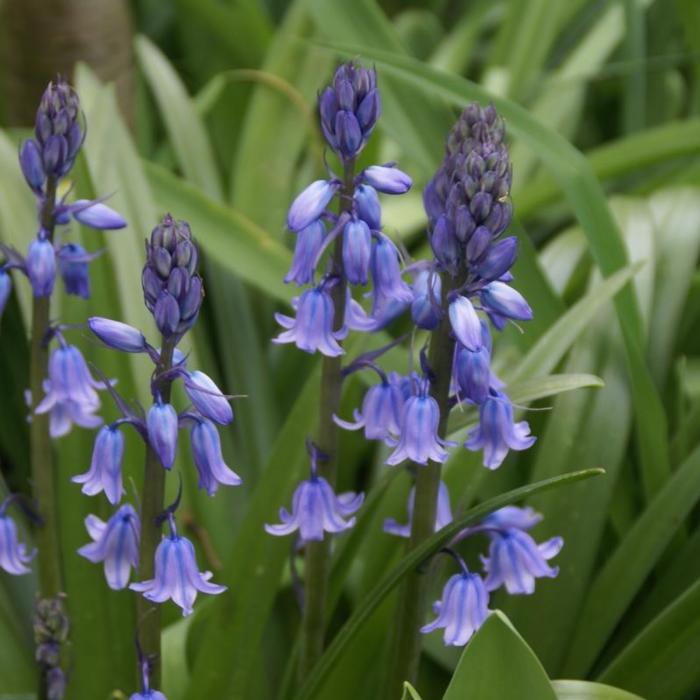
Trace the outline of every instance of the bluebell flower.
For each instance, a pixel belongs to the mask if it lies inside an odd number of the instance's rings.
[[[10,276],[3,267],[0,267],[0,318],[3,313],[8,300],[12,291],[12,281]]]
[[[7,498],[0,506],[0,568],[12,575],[22,575],[30,573],[31,569],[27,566],[35,555],[35,551],[29,552],[24,544],[19,542],[17,527],[14,520],[5,512],[11,499]]]
[[[383,234],[378,234],[371,261],[371,267],[374,286],[374,293],[375,305],[380,304],[385,299],[389,299],[406,304],[413,302],[413,295],[410,288],[402,279],[398,251],[393,243]]]
[[[412,287],[413,299],[411,306],[411,315],[414,322],[418,327],[427,330],[436,330],[442,318],[441,299],[442,279],[434,270],[424,269],[415,273]]]
[[[351,158],[357,153],[361,146],[363,141],[362,131],[357,117],[351,112],[346,110],[339,110],[336,115],[335,126],[335,139],[339,153],[346,159]]]
[[[372,237],[369,227],[363,219],[355,219],[349,221],[344,227],[342,243],[343,268],[347,279],[350,284],[361,285],[367,284],[368,274],[372,250]]]
[[[149,444],[158,456],[162,464],[166,469],[170,469],[174,463],[177,449],[178,425],[178,415],[172,405],[158,401],[152,405],[147,414],[146,421]]]
[[[483,464],[490,469],[496,469],[501,465],[510,449],[521,451],[527,449],[534,444],[536,438],[530,435],[530,428],[526,421],[514,423],[511,403],[507,396],[498,390],[491,390],[489,395],[480,406],[480,416],[479,425],[470,431],[465,447],[474,451],[484,449]]]
[[[292,264],[288,273],[285,278],[285,283],[293,282],[300,286],[312,281],[318,256],[326,236],[326,230],[322,221],[318,219],[299,231],[297,235]]]
[[[38,237],[33,240],[29,247],[26,263],[26,269],[33,291],[34,297],[43,297],[50,296],[53,290],[56,273],[56,255],[52,243],[46,238]]]
[[[429,460],[440,463],[446,461],[448,454],[444,448],[445,442],[438,436],[437,431],[440,418],[440,412],[436,400],[427,393],[427,387],[424,383],[417,394],[407,399],[404,405],[400,425],[400,437],[396,442],[396,447],[386,461],[388,465],[396,465],[408,459],[418,464],[426,465]]]
[[[290,207],[287,218],[288,228],[292,231],[299,232],[320,218],[339,187],[339,183],[335,181],[317,180],[312,183],[297,196]]]
[[[95,439],[90,468],[86,473],[72,477],[72,482],[83,484],[82,492],[89,496],[93,496],[103,491],[109,502],[114,505],[120,502],[124,490],[122,483],[122,463],[124,452],[124,437],[117,424],[101,427]]]
[[[458,341],[467,349],[473,351],[477,351],[481,347],[482,341],[482,336],[481,323],[474,307],[470,300],[464,296],[457,295],[450,301],[448,313],[452,329]]]
[[[483,345],[476,351],[470,351],[458,341],[455,345],[455,351],[453,365],[453,378],[454,388],[460,400],[465,399],[476,404],[480,404],[487,398],[491,384],[490,352],[487,346]]]
[[[318,286],[304,291],[298,299],[295,306],[297,314],[295,319],[280,313],[274,314],[277,321],[285,330],[272,341],[279,344],[288,343],[295,343],[298,348],[307,352],[312,353],[317,350],[327,356],[340,356],[344,351],[337,341],[345,338],[346,332],[344,328],[338,331],[333,331],[334,317],[334,308],[332,299],[324,283]]]
[[[482,524],[488,528],[494,528],[504,530],[510,528],[515,528],[523,530],[529,530],[542,520],[542,516],[530,507],[522,508],[515,506],[506,506],[491,513],[482,520]]]
[[[150,689],[146,689],[140,693],[135,693],[130,696],[129,700],[167,700],[166,696],[161,692],[157,690]]]
[[[507,284],[500,281],[493,281],[481,290],[480,295],[482,304],[487,311],[507,318],[526,321],[533,318],[532,310],[520,293]]]
[[[435,525],[433,530],[436,532],[452,522],[453,518],[450,502],[450,497],[448,489],[444,482],[440,481],[438,493]],[[408,516],[408,522],[403,525],[399,524],[394,518],[386,518],[383,527],[384,531],[390,534],[405,538],[409,538],[411,533],[413,514],[415,501],[415,486],[413,486],[409,493],[407,506]]]
[[[228,399],[210,377],[203,372],[202,371],[184,372],[184,385],[186,393],[199,412],[205,417],[222,425],[230,424],[233,420],[233,411]]]
[[[365,169],[361,175],[362,180],[378,191],[387,194],[404,194],[412,187],[412,179],[405,173],[399,169],[393,166],[384,166],[374,165]]]
[[[309,479],[301,482],[294,493],[291,514],[283,507],[279,512],[281,525],[265,525],[265,530],[270,534],[278,536],[288,535],[298,530],[302,541],[321,541],[325,532],[338,533],[353,527],[356,519],[352,516],[360,507],[364,498],[364,494],[347,493],[336,496],[332,488],[324,478],[317,475],[314,471]]]
[[[44,171],[41,153],[37,142],[32,139],[28,139],[22,145],[19,156],[20,166],[23,174],[27,183],[35,193],[41,193],[46,177]]]
[[[163,537],[155,553],[155,578],[143,582],[130,584],[129,588],[142,594],[147,600],[157,603],[162,603],[170,599],[183,610],[183,616],[191,615],[198,592],[215,595],[220,594],[227,590],[226,586],[209,583],[212,573],[207,571],[200,573],[197,566],[194,547],[188,539],[177,534],[172,523],[170,533]]]
[[[421,633],[429,633],[439,628],[445,628],[443,637],[445,645],[458,646],[464,646],[485,621],[489,613],[488,605],[489,595],[482,579],[479,575],[470,573],[465,566],[463,571],[450,577],[444,587],[441,600],[433,605],[434,611],[437,615],[435,620],[421,628]]]
[[[487,574],[485,585],[490,592],[504,585],[509,594],[528,595],[534,592],[536,578],[546,577],[553,578],[557,576],[559,569],[548,565],[547,561],[557,555],[563,546],[563,538],[554,537],[538,545],[530,535],[516,527],[511,527],[490,534],[491,542],[488,557],[482,557],[482,561]]]
[[[100,408],[100,403],[92,403],[80,402],[69,399],[54,397],[56,399],[50,405],[37,407],[36,412],[40,414],[49,412],[49,433],[52,438],[59,438],[69,433],[74,424],[87,429],[95,428],[101,425],[104,420],[95,412]],[[47,398],[51,393],[51,383],[48,379],[42,385]],[[27,390],[25,394],[28,407],[32,407],[31,393]]]
[[[79,554],[94,563],[104,562],[104,571],[108,586],[114,590],[124,589],[128,585],[132,567],[137,569],[139,558],[140,520],[132,505],[126,504],[115,511],[106,523],[94,515],[89,515],[85,520],[85,526],[90,536],[94,541],[78,549]]]
[[[440,215],[433,227],[433,231],[430,237],[430,244],[435,258],[440,264],[441,269],[448,271],[453,277],[457,272],[462,259],[461,243],[456,236],[452,222],[444,215]]]
[[[88,263],[94,257],[87,253],[81,245],[74,243],[68,243],[60,248],[58,255],[59,269],[64,285],[67,294],[79,296],[86,299],[90,297],[90,284],[88,268]]]
[[[194,461],[199,474],[199,487],[205,489],[210,496],[216,492],[220,484],[232,486],[241,485],[241,478],[225,464],[222,453],[219,434],[215,425],[207,419],[194,420],[191,430],[191,442]]]
[[[346,303],[345,314],[345,327],[350,330],[373,333],[383,329],[405,310],[407,306],[407,301],[382,296],[374,301],[371,314],[367,314],[361,305],[349,295]]]
[[[399,425],[403,407],[404,399],[399,385],[385,376],[380,383],[371,386],[364,395],[361,412],[355,409],[354,414],[354,422],[345,421],[334,415],[334,420],[337,425],[348,430],[358,430],[364,428],[365,438],[369,440],[380,440],[384,441],[396,437],[400,431]]]
[[[124,323],[101,317],[90,317],[88,320],[88,325],[93,334],[97,336],[105,345],[112,348],[123,352],[138,353],[146,351],[147,347],[146,339],[141,331],[134,327]]]
[[[514,264],[517,257],[518,247],[518,240],[515,236],[505,238],[493,245],[486,255],[484,259],[476,268],[476,272],[481,279],[490,282],[500,279],[502,275],[508,272]]]
[[[35,409],[38,414],[56,411],[63,414],[57,422],[64,423],[66,418],[73,416],[74,421],[80,423],[80,416],[90,416],[99,408],[100,402],[96,389],[104,389],[104,383],[94,380],[78,347],[62,344],[51,352],[49,363],[49,378],[44,383],[46,395]]]
[[[366,222],[370,229],[378,231],[381,227],[381,207],[378,196],[377,191],[369,185],[361,184],[356,187],[353,197],[354,209],[356,216]]]
[[[124,228],[127,224],[124,218],[115,211],[103,203],[97,200],[89,200],[79,199],[67,207],[75,220],[84,225],[99,230],[114,230]]]

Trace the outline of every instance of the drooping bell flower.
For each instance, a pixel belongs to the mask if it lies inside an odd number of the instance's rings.
[[[219,434],[216,427],[209,419],[195,420],[191,430],[191,441],[193,458],[199,474],[199,487],[205,489],[210,496],[215,494],[220,485],[236,486],[241,484],[241,478],[227,466],[223,458]]]
[[[118,425],[109,425],[101,428],[96,437],[93,450],[90,468],[86,473],[72,477],[73,482],[83,484],[82,491],[85,495],[93,496],[103,491],[109,502],[114,505],[120,502],[124,490],[122,484],[122,463],[124,451],[124,438]]]
[[[450,497],[448,489],[444,482],[440,481],[438,493],[434,531],[436,532],[452,522],[453,518],[450,502]],[[409,538],[411,533],[412,524],[415,499],[415,486],[413,486],[409,493],[407,506],[408,516],[408,522],[403,525],[399,524],[394,518],[386,518],[383,526],[384,532],[401,537]]]

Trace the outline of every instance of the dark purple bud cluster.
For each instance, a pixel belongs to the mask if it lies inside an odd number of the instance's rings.
[[[381,99],[376,83],[376,72],[350,62],[340,66],[335,73],[333,84],[324,90],[319,99],[321,126],[326,140],[342,160],[349,160],[355,158],[365,145],[376,123],[381,111]]]
[[[66,677],[62,667],[63,646],[67,640],[70,625],[63,602],[63,595],[52,598],[39,599],[36,604],[34,620],[34,634],[36,646],[35,657],[45,674],[48,700],[60,700],[64,697],[66,684]]]
[[[143,269],[142,280],[145,303],[153,315],[159,330],[165,338],[180,337],[192,327],[196,320],[200,309],[204,293],[201,277],[197,273],[199,255],[197,248],[193,242],[189,225],[183,221],[176,221],[168,214],[163,219],[161,223],[153,229],[150,240],[146,242],[147,262]]]

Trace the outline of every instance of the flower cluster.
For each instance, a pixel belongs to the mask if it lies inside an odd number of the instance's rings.
[[[96,255],[88,253],[79,243],[63,243],[54,239],[55,226],[68,224],[71,218],[88,227],[103,230],[123,228],[126,224],[124,219],[100,200],[77,200],[70,203],[58,195],[62,179],[70,172],[84,139],[85,133],[81,121],[81,113],[78,95],[67,82],[60,78],[48,85],[42,97],[36,116],[34,136],[22,144],[19,159],[24,178],[37,199],[38,215],[38,234],[30,244],[26,256],[11,248],[2,246],[6,261],[0,268],[0,315],[8,299],[12,285],[8,271],[15,269],[26,275],[30,282],[35,297],[47,297],[52,295],[57,274],[61,275],[66,293],[88,298],[90,294],[88,264]]]
[[[69,622],[63,603],[63,597],[60,595],[54,598],[37,600],[34,618],[34,634],[36,646],[35,656],[37,662],[44,670],[46,682],[46,694],[47,700],[60,700],[64,697],[67,679],[62,667],[63,648],[68,638]]]
[[[145,413],[132,410],[112,386],[107,386],[123,416],[99,430],[94,443],[92,459],[88,471],[73,478],[85,494],[92,496],[103,492],[111,504],[119,505],[123,495],[122,464],[124,449],[123,427],[129,425],[137,432],[165,469],[170,470],[175,462],[180,429],[188,429],[195,465],[199,474],[199,486],[212,496],[220,485],[239,485],[242,481],[224,462],[217,425],[229,425],[234,419],[228,398],[205,373],[188,369],[186,356],[176,347],[197,319],[203,297],[203,285],[197,270],[199,255],[188,224],[167,215],[154,229],[146,246],[147,258],[142,277],[145,302],[161,334],[161,349],[152,346],[140,330],[124,323],[101,317],[90,317],[88,325],[93,334],[108,347],[127,353],[145,353],[155,365],[151,383],[152,404]],[[156,572],[154,580],[130,586],[157,603],[172,598],[183,610],[184,615],[190,614],[197,590],[219,594],[224,588],[206,583],[208,576],[197,573],[193,544],[176,533],[174,519],[170,512],[171,530],[158,547],[155,560]],[[115,589],[125,588],[129,583],[131,568],[137,565],[141,524],[138,514],[129,504],[119,507],[106,523],[91,515],[86,520],[86,527],[93,541],[78,551],[92,562],[103,562],[108,585]],[[180,380],[192,405],[179,413],[169,401],[171,384]]]
[[[477,524],[462,531],[451,542],[452,549],[465,538],[482,533],[489,537],[489,554],[480,558],[486,577],[469,571],[464,561],[451,550],[461,567],[461,572],[448,579],[439,602],[433,606],[438,618],[422,628],[421,632],[428,633],[438,628],[444,628],[444,644],[459,646],[466,644],[488,615],[489,594],[502,587],[511,595],[528,595],[534,592],[536,578],[554,578],[559,568],[549,566],[548,561],[558,554],[564,544],[560,536],[537,544],[528,532],[543,519],[531,508],[508,506],[492,513]],[[435,532],[453,521],[449,494],[446,484],[440,482]],[[409,522],[401,526],[392,518],[385,519],[384,531],[404,538],[410,535],[415,494],[412,488],[408,500]]]

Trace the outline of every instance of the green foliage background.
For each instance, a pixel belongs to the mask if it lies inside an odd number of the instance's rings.
[[[497,342],[496,365],[517,403],[547,410],[527,414],[539,441],[529,452],[512,455],[495,474],[482,469],[478,455],[457,450],[444,472],[460,514],[508,490],[598,466],[606,474],[549,490],[527,489],[520,495],[546,515],[537,536],[564,535],[558,579],[541,582],[532,598],[495,598],[503,613],[493,616],[463,654],[428,636],[419,682],[406,698],[560,698],[682,700],[700,697],[700,343],[700,277],[697,270],[700,231],[700,10],[696,0],[418,0],[412,2],[361,0],[146,0],[134,3],[137,69],[136,129],[131,134],[119,114],[112,89],[81,65],[74,74],[90,130],[75,173],[75,190],[83,196],[106,194],[131,225],[117,234],[75,231],[89,250],[108,250],[93,266],[93,297],[88,303],[61,298],[53,316],[74,323],[96,313],[152,329],[139,289],[144,238],[165,210],[189,221],[205,253],[206,306],[190,345],[192,359],[230,392],[247,396],[235,402],[236,422],[221,434],[229,463],[244,479],[244,488],[221,490],[213,500],[200,492],[187,454],[181,460],[187,520],[202,545],[199,555],[231,591],[215,600],[201,600],[192,619],[166,608],[164,691],[170,700],[376,698],[392,611],[392,582],[410,567],[398,541],[380,532],[384,516],[403,517],[409,478],[382,466],[384,453],[349,434],[342,437],[341,486],[369,491],[356,530],[337,541],[331,587],[336,643],[299,693],[292,685],[299,616],[288,573],[289,542],[263,534],[307,467],[303,438],[315,428],[318,359],[271,345],[273,310],[287,306],[295,291],[282,283],[291,255],[283,220],[290,200],[324,165],[313,100],[339,58],[354,57],[377,67],[385,109],[366,161],[397,160],[416,180],[413,193],[384,205],[385,224],[417,258],[426,252],[420,191],[440,161],[445,132],[465,102],[493,102],[506,119],[514,164],[514,230],[522,242],[515,280],[536,313],[522,334],[510,329]],[[92,434],[78,429],[57,443],[65,575],[73,625],[70,698],[103,700],[135,689],[133,595],[107,589],[101,572],[74,552],[87,539],[82,520],[90,512],[106,515],[106,502],[83,497],[68,477],[85,470],[91,453]],[[19,284],[0,325],[0,490],[28,490],[27,432],[23,394],[27,381],[28,290]],[[29,698],[34,686],[31,635],[32,580],[0,576],[0,699]],[[24,249],[35,232],[35,205],[17,166],[17,145],[25,131],[0,130],[0,241]],[[147,399],[148,363],[104,350],[77,331],[76,342],[107,375],[118,376],[123,395]],[[134,440],[126,459],[127,475],[140,483],[142,456]],[[344,415],[357,403],[363,387],[355,378],[345,387]],[[451,431],[461,435],[474,416],[467,412],[455,418]],[[351,350],[377,346],[383,339],[356,339]],[[388,359],[405,371],[405,353],[396,349]]]

